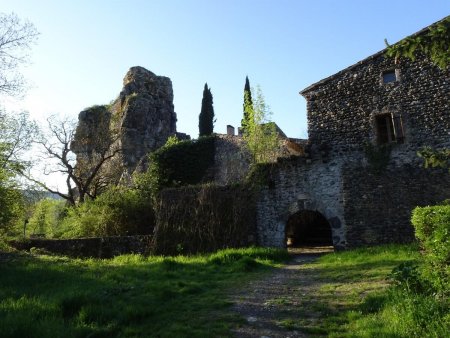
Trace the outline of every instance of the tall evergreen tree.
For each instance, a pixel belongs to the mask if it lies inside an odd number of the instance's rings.
[[[244,100],[243,109],[244,115],[243,113],[243,118],[241,121],[241,125],[243,133],[248,122],[249,116],[249,109],[253,110],[253,104],[250,85],[249,82],[248,76],[246,76],[246,79],[244,89]]]
[[[199,136],[205,136],[212,135],[213,131],[214,123],[214,116],[213,99],[211,91],[208,87],[207,83],[205,83],[203,94],[201,110],[199,117]]]

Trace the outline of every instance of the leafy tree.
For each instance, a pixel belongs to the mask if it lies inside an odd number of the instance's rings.
[[[243,136],[247,147],[252,156],[253,163],[262,163],[273,162],[276,158],[277,151],[279,146],[279,140],[275,124],[270,121],[271,112],[269,108],[266,104],[261,89],[258,87],[256,91],[256,98],[254,102],[251,102],[249,93],[244,93],[244,110],[247,116],[243,126],[244,132]]]
[[[15,13],[9,14],[0,13],[0,94],[15,95],[19,95],[23,93],[25,82],[22,75],[18,71],[18,67],[23,64],[28,62],[29,57],[27,53],[33,43],[35,43],[39,34],[32,23],[19,19]]]
[[[0,111],[0,230],[9,231],[20,217],[22,213],[23,205],[24,200],[16,180],[16,175],[29,166],[29,163],[23,159],[24,154],[29,148],[33,139],[37,134],[38,131],[35,123],[30,121],[27,113],[21,113],[14,117]]]
[[[214,116],[213,99],[211,91],[208,87],[207,83],[205,83],[203,94],[201,110],[199,117],[199,136],[207,136],[212,135],[213,131],[214,123]]]
[[[247,122],[249,118],[249,109],[253,109],[253,103],[251,90],[248,77],[247,75],[246,78],[244,89],[244,95],[243,114],[243,118],[241,121],[241,125],[243,133],[244,131],[246,126],[248,122]]]
[[[22,209],[22,196],[17,186],[10,173],[0,168],[0,235],[10,230],[14,225],[16,221],[20,218]]]
[[[389,45],[385,39],[387,46],[387,55],[394,58],[405,57],[414,60],[418,53],[422,53],[438,66],[443,69],[447,68],[450,63],[450,15],[442,20],[426,29],[425,33],[421,33],[408,37],[393,45]]]
[[[16,118],[0,109],[0,233],[10,229],[21,213],[22,201],[22,196],[15,180],[15,175],[26,167],[26,162],[20,159],[24,151],[28,149],[33,136],[36,131],[34,124],[29,122],[27,113],[21,113]],[[26,21],[22,21],[14,14],[8,14],[0,13],[0,95],[12,95],[19,96],[24,92],[25,82],[23,76],[18,72],[18,67],[28,61],[27,51],[37,39],[38,33],[34,26]]]

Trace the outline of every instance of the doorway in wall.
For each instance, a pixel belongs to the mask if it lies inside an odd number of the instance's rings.
[[[293,248],[307,246],[331,246],[333,245],[331,228],[329,223],[325,217],[320,212],[311,210],[303,210],[297,212],[289,217],[288,221],[287,221],[285,233],[287,246]]]

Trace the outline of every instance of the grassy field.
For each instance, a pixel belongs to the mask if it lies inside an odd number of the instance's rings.
[[[194,257],[144,257],[137,255],[127,255],[108,260],[76,260],[51,256],[22,257],[0,263],[0,337],[217,337],[226,336],[230,325],[235,325],[240,319],[230,314],[226,294],[229,289],[266,272],[269,268],[287,259],[287,252],[278,250],[252,248],[239,250],[225,250],[214,254]]]
[[[10,256],[2,261],[0,256],[0,337],[228,337],[230,328],[239,324],[243,320],[231,313],[228,294],[251,279],[260,278],[287,259],[287,253],[279,250],[256,248],[245,249],[220,251],[214,254],[190,257],[144,257],[137,255],[127,255],[108,260],[79,260],[47,256]],[[279,324],[289,330],[297,330],[312,336],[351,337],[444,337],[450,328],[450,314],[448,310],[448,301],[436,299],[431,295],[415,295],[398,288],[389,287],[387,276],[400,263],[416,261],[419,256],[417,247],[392,245],[347,251],[325,255],[313,262],[303,266],[299,273],[309,274],[313,286],[309,294],[299,294],[298,312],[284,318]]]

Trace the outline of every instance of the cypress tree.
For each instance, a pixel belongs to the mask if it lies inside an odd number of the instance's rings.
[[[205,83],[203,94],[202,102],[201,111],[199,115],[199,136],[205,136],[212,135],[213,131],[214,121],[214,116],[213,99],[211,91],[208,87],[207,83]]]
[[[241,126],[244,133],[245,129],[245,128],[248,122],[247,122],[249,118],[249,110],[253,110],[253,103],[251,94],[251,90],[248,77],[247,75],[246,78],[244,89],[244,95],[243,114],[243,118],[241,121]]]

